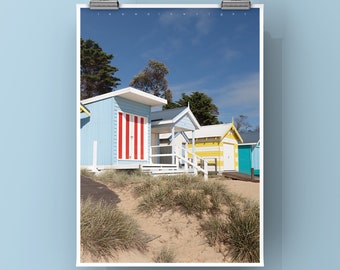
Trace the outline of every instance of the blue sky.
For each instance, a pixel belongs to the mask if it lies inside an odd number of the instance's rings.
[[[246,11],[223,11],[219,8],[213,9],[200,8],[192,9],[175,8],[145,9],[124,8],[117,11],[94,11],[87,9],[81,9],[81,38],[86,39],[91,39],[97,42],[106,53],[114,54],[114,58],[111,64],[120,70],[114,75],[121,79],[121,84],[117,89],[127,87],[129,83],[147,64],[150,58],[164,63],[170,69],[167,78],[175,102],[181,97],[181,93],[189,94],[195,91],[202,91],[212,98],[219,110],[219,120],[223,122],[230,122],[232,118],[242,114],[248,116],[248,120],[255,128],[259,123],[259,9],[253,9]]]

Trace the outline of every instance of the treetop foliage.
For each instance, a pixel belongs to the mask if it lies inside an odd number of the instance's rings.
[[[166,98],[171,98],[172,96],[170,89],[168,89],[168,82],[166,76],[169,72],[169,71],[165,64],[161,62],[154,60],[149,60],[148,64],[138,75],[134,77],[130,83],[130,86],[134,87],[145,92],[152,94],[159,97]]]
[[[212,98],[204,93],[198,91],[194,91],[189,95],[183,93],[180,99],[174,102],[170,101],[167,105],[163,106],[163,109],[169,109],[181,107],[185,107],[189,106],[192,112],[201,126],[218,124],[222,123],[218,119],[219,112],[217,106],[213,102]]]
[[[182,98],[176,102],[172,102],[172,91],[168,87],[168,83],[166,76],[169,72],[169,71],[165,64],[161,62],[154,60],[149,60],[148,65],[136,76],[133,79],[130,83],[130,85],[138,89],[154,95],[160,97],[165,98],[169,103],[162,108],[168,109],[190,105],[191,110],[201,125],[206,125],[215,124],[219,123],[217,117],[219,113],[216,105],[212,103],[212,99],[205,94],[200,92],[194,92],[190,95],[182,94]]]
[[[187,106],[189,105],[191,110],[195,116],[200,125],[204,126],[207,125],[220,124],[220,121],[218,119],[219,112],[217,106],[213,102],[212,98],[204,93],[198,91],[194,91],[189,95],[182,93],[182,97],[175,103],[179,106]]]
[[[105,53],[99,45],[99,44],[94,41],[90,39],[86,40],[81,39],[81,100],[102,94],[110,92],[116,87],[120,84],[120,79],[113,75],[118,71],[118,68],[111,66],[111,60],[115,57],[111,54]]]

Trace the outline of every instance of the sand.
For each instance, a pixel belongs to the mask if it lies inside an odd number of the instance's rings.
[[[152,215],[143,214],[137,211],[138,200],[132,195],[133,187],[125,187],[123,188],[115,188],[114,191],[119,197],[120,201],[116,206],[124,212],[132,216],[138,223],[141,229],[149,235],[151,239],[148,243],[148,248],[144,251],[132,250],[128,252],[117,252],[115,257],[106,260],[94,258],[90,256],[83,255],[80,261],[94,263],[98,262],[113,263],[155,263],[155,258],[162,248],[171,248],[174,252],[176,263],[227,263],[231,261],[226,254],[225,250],[221,250],[221,247],[213,247],[209,246],[204,235],[200,230],[200,220],[194,216],[190,216],[170,210],[165,212],[152,214]],[[247,182],[232,180],[225,180],[224,182],[231,192],[252,200],[259,201],[259,183]]]

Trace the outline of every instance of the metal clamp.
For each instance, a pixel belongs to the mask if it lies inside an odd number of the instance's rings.
[[[115,10],[119,9],[119,4],[118,0],[90,0],[90,4],[89,5],[90,9],[97,10]]]
[[[224,10],[249,10],[251,7],[251,3],[250,1],[242,0],[223,0],[221,3],[221,9]]]

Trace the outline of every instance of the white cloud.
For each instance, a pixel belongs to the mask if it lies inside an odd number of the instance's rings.
[[[201,91],[204,92],[205,86],[207,83],[211,78],[211,76],[205,76],[195,80],[183,82],[184,83],[170,85],[169,87],[172,91],[173,95],[173,100],[176,101],[181,98],[181,94],[184,93],[188,95],[189,95],[193,92],[197,91]]]
[[[229,49],[225,49],[225,50],[222,54],[224,58],[228,61],[234,60],[235,58],[239,58],[241,56],[241,52],[239,51],[228,48]]]
[[[218,89],[210,90],[212,91],[207,92],[213,99],[218,108],[220,113],[219,118],[222,121],[231,121],[231,117],[236,117],[241,114],[247,115],[250,122],[258,123],[259,113],[259,77],[258,73],[252,73],[254,74],[249,74],[238,80],[224,86]]]
[[[219,120],[225,122],[231,122],[232,117],[236,117],[241,114],[247,115],[249,121],[254,127],[258,124],[259,114],[259,73],[251,73],[253,74],[248,74],[240,78],[226,78],[225,85],[219,88],[210,88],[206,86],[214,79],[212,75],[203,77],[199,79],[185,82],[179,84],[169,85],[169,86],[173,93],[173,100],[176,101],[181,98],[182,93],[189,95],[194,91],[200,91],[206,94],[213,99],[213,103],[216,104],[219,110]]]
[[[258,73],[252,73],[254,74],[249,74],[242,78],[229,84],[228,84],[221,88],[213,91],[216,98],[217,96],[216,102],[219,106],[224,107],[235,107],[239,106],[249,108],[253,108],[258,106],[259,98],[259,77]]]
[[[181,10],[179,11],[165,12],[161,14],[159,21],[160,21],[160,24],[166,27],[170,27],[175,30],[178,35],[182,35],[187,37],[191,37],[192,41],[192,44],[199,44],[202,38],[210,33],[212,28],[212,24],[211,20],[208,16],[201,14],[195,10],[195,12],[188,10]]]
[[[204,36],[210,34],[210,32],[212,28],[212,23],[211,19],[207,16],[198,16],[197,21],[195,25],[196,30],[199,35]]]

